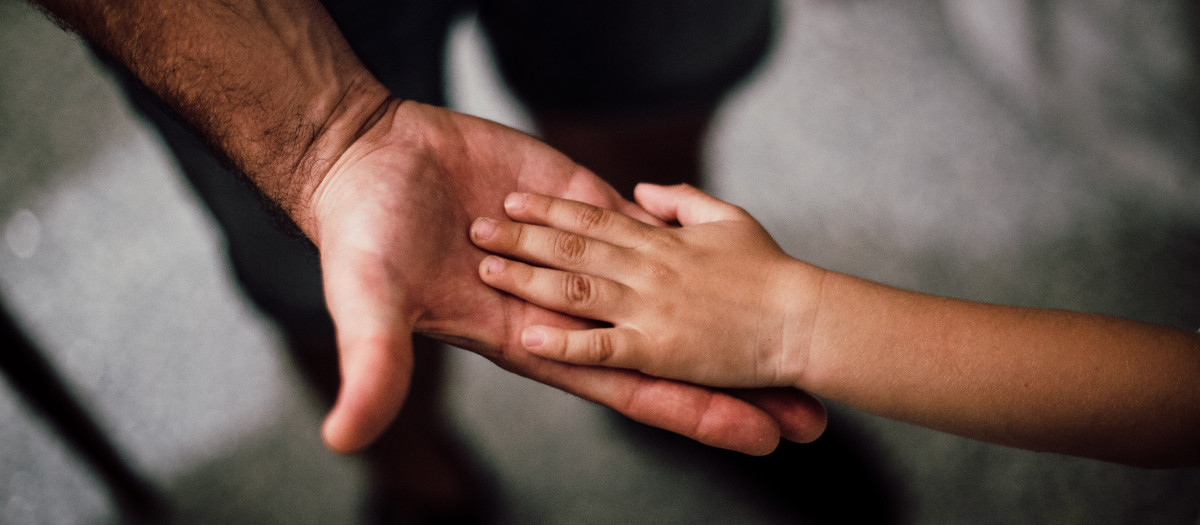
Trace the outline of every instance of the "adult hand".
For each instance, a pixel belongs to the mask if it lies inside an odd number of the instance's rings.
[[[767,452],[781,432],[790,438],[811,439],[823,429],[824,413],[812,398],[783,399],[771,394],[755,402],[770,407],[774,417],[728,395],[624,372],[571,367],[536,358],[519,350],[515,339],[526,324],[579,326],[579,321],[530,306],[483,285],[474,269],[484,255],[466,240],[471,218],[498,213],[505,194],[520,190],[571,198],[645,217],[593,175],[532,138],[499,125],[416,103],[398,103],[359,61],[322,5],[314,0],[172,2],[167,9],[159,0],[34,0],[126,67],[289,215],[321,249],[327,299],[337,328],[345,384],[325,429],[326,441],[336,450],[350,451],[366,445],[388,424],[402,403],[411,371],[410,335],[415,329],[481,352],[506,368],[617,409],[631,417],[717,445],[752,452]]]
[[[393,419],[403,402],[412,368],[410,333],[419,332],[480,353],[502,367],[613,408],[638,421],[671,430],[712,445],[760,455],[774,450],[780,435],[799,442],[815,439],[825,427],[825,413],[819,402],[806,395],[782,390],[750,393],[755,405],[727,393],[621,370],[570,365],[540,358],[523,350],[518,339],[525,326],[587,327],[583,321],[540,308],[486,286],[478,277],[477,266],[486,254],[471,244],[467,232],[474,217],[501,215],[504,197],[515,190],[565,197],[616,210],[649,222],[655,219],[624,199],[596,176],[532,137],[497,124],[420,103],[394,101],[385,106],[383,115],[345,150],[314,191],[301,225],[320,249],[327,299],[337,330],[344,385],[324,428],[324,438],[332,449],[351,452],[369,443]]]

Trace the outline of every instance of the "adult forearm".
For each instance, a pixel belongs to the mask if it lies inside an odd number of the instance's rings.
[[[304,228],[308,198],[329,166],[378,112],[389,96],[385,89],[364,69],[320,3],[302,0],[251,1],[189,0],[38,0],[45,9],[127,67]]]
[[[986,441],[1035,450],[1057,452],[1141,465],[1184,465],[1200,463],[1200,335],[1111,317],[1068,312],[989,305],[912,293],[849,277],[834,275],[826,281],[807,375],[801,385],[813,392],[883,416]]]

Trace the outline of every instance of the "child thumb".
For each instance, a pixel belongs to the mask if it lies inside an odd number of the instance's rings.
[[[640,183],[634,191],[636,201],[651,214],[666,222],[676,222],[684,226],[719,221],[743,218],[746,212],[735,206],[720,200],[688,184],[667,186],[645,183]]]

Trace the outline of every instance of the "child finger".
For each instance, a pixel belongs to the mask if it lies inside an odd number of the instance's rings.
[[[471,237],[476,245],[488,251],[529,262],[537,265],[596,274],[606,277],[616,277],[609,272],[631,266],[630,251],[605,242],[565,231],[543,226],[482,218],[472,224]]]
[[[636,369],[640,364],[635,348],[634,333],[627,329],[618,327],[583,330],[566,330],[543,326],[533,326],[525,329],[522,333],[522,345],[530,352],[546,358],[574,364]]]
[[[506,212],[514,220],[551,227],[620,245],[628,245],[631,239],[636,243],[651,227],[642,222],[621,213],[576,201],[529,193],[513,193],[507,197],[504,204]]]
[[[600,277],[531,266],[517,261],[508,260],[495,256],[488,256],[481,262],[479,272],[482,279],[488,285],[514,295],[539,306],[579,317],[609,322],[615,321],[614,316],[619,312],[629,289],[616,282]]]
[[[642,183],[635,188],[635,198],[640,205],[661,220],[668,222],[678,222],[681,226],[727,220],[739,220],[747,218],[748,214],[742,209],[732,204],[723,201],[687,184],[664,186]]]

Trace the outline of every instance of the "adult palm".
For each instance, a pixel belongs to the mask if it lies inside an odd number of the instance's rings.
[[[652,221],[653,217],[621,197],[598,177],[548,146],[516,130],[440,108],[408,101],[390,103],[385,114],[341,154],[313,194],[308,212],[314,226],[306,229],[320,249],[328,305],[336,325],[343,380],[337,403],[324,425],[324,439],[334,450],[351,451],[366,445],[393,420],[404,400],[412,370],[411,333],[423,333],[482,354],[504,368],[615,409],[636,420],[687,435],[702,442],[751,453],[767,453],[775,447],[780,436],[802,441],[814,439],[824,428],[825,412],[815,398],[787,391],[748,392],[741,396],[614,369],[574,366],[542,359],[522,350],[518,340],[522,328],[533,325],[581,327],[587,322],[543,309],[488,287],[478,278],[477,267],[484,254],[468,240],[468,227],[477,216],[502,216],[502,199],[512,191],[536,192],[586,202]]]

